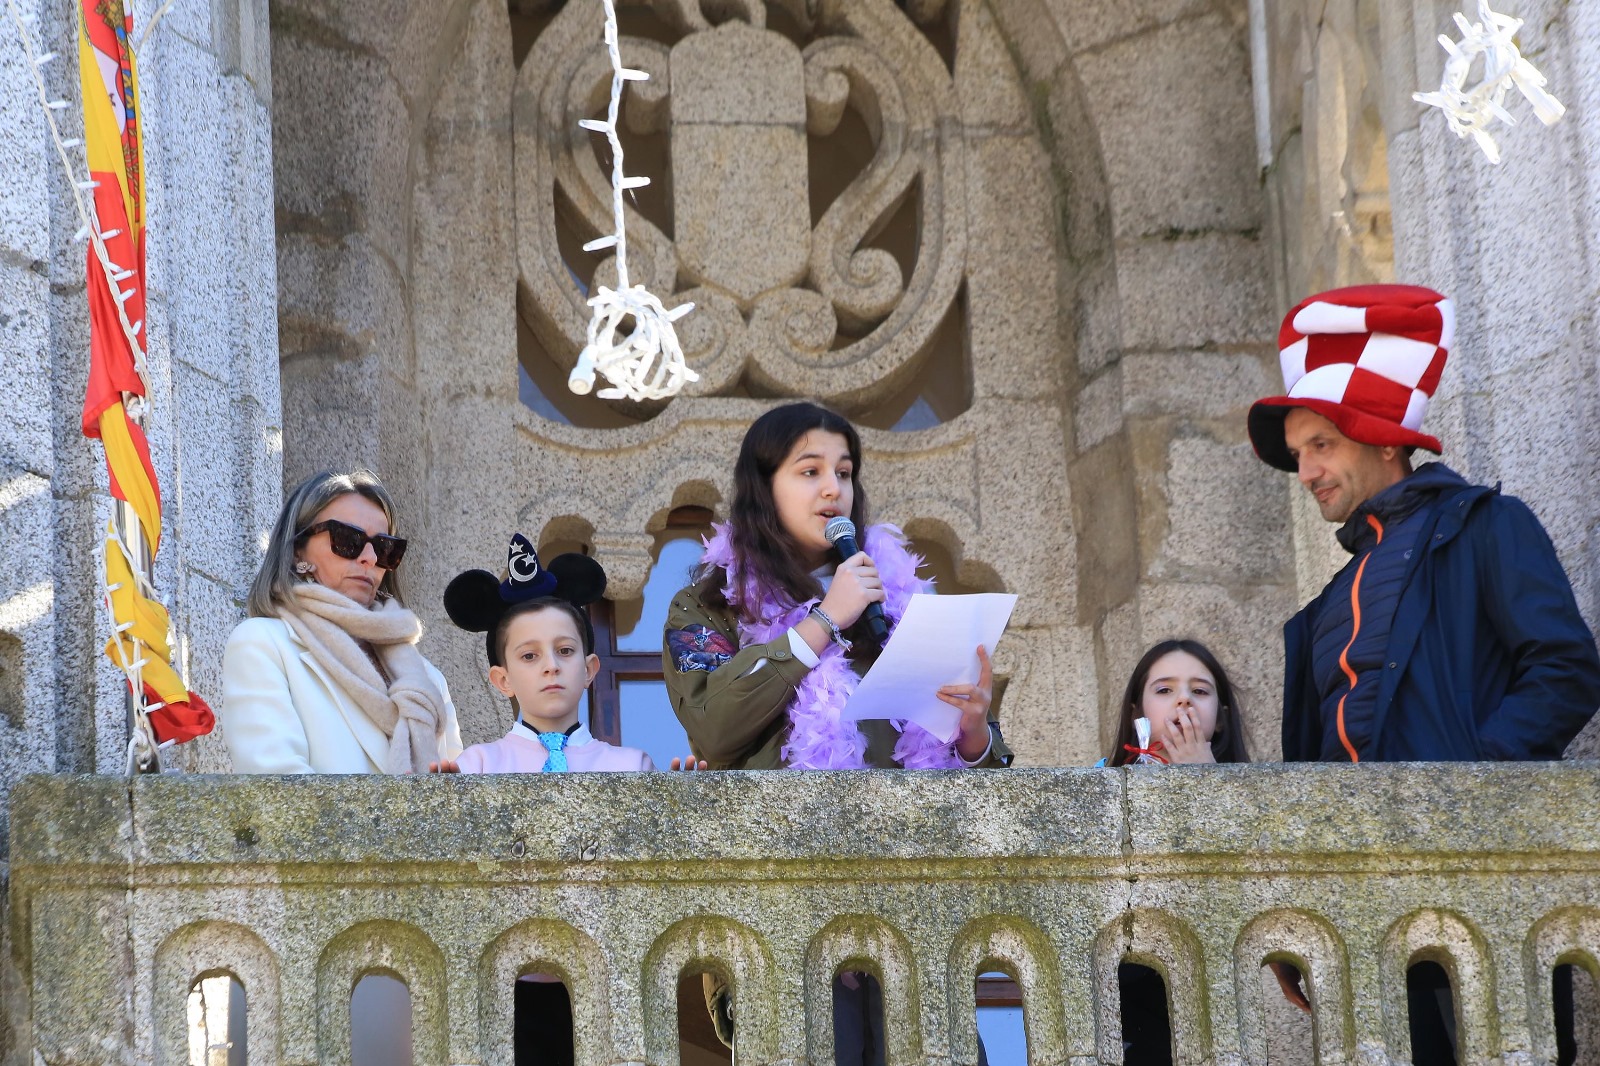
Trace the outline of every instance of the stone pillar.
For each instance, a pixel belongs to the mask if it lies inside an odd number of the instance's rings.
[[[1243,4],[1193,5],[1158,16],[1137,5],[1086,14],[1078,4],[998,4],[1046,103],[1064,209],[1064,260],[1077,318],[1076,358],[1066,387],[1073,396],[1071,479],[1079,534],[1079,620],[1094,629],[1102,711],[1099,747],[1108,748],[1126,678],[1145,647],[1168,636],[1194,636],[1214,648],[1243,690],[1253,756],[1275,757],[1281,648],[1275,633],[1293,608],[1285,484],[1251,452],[1243,424],[1247,405],[1272,387],[1274,317],[1251,138],[1251,90]],[[1042,23],[1055,27],[1058,51],[1037,28]]]
[[[1394,239],[1390,213],[1387,138],[1379,112],[1383,78],[1379,58],[1383,49],[1377,0],[1271,3],[1255,0],[1251,8],[1258,163],[1266,196],[1267,240],[1273,261],[1274,314],[1281,314],[1309,294],[1348,285],[1394,281]],[[1316,595],[1348,558],[1307,492],[1290,488],[1297,600],[1304,603]],[[1282,380],[1270,373],[1275,390]]]

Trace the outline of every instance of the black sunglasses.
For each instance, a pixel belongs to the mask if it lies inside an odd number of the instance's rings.
[[[301,531],[294,539],[297,544],[302,543],[318,533],[326,531],[329,535],[332,551],[339,557],[352,560],[359,559],[367,543],[372,543],[375,555],[375,566],[385,570],[393,570],[400,564],[407,547],[407,541],[403,538],[380,534],[370,536],[361,528],[336,520],[329,519],[315,524]]]

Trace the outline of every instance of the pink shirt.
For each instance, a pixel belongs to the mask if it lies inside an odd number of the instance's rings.
[[[506,736],[496,741],[472,746],[463,751],[457,761],[462,774],[540,773],[550,753],[537,738],[537,733],[518,719]],[[614,745],[595,739],[585,726],[581,726],[571,735],[564,751],[567,757],[569,772],[603,772],[648,771],[656,769],[649,756],[642,750]]]

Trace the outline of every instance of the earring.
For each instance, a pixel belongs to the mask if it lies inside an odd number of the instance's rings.
[[[295,573],[304,577],[314,574],[315,570],[314,565],[306,561],[302,560],[295,563],[294,568]]]

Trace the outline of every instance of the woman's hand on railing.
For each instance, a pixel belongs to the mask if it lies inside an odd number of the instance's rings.
[[[683,758],[675,757],[671,759],[669,766],[670,771],[705,771],[709,768],[706,760],[696,760],[692,753],[688,756]]]
[[[980,644],[976,649],[981,672],[975,684],[942,686],[936,693],[939,699],[961,711],[960,728],[956,743],[957,752],[966,762],[981,758],[991,742],[988,726],[988,713],[992,700],[992,664],[986,649]]]
[[[454,761],[445,759],[429,762],[429,774],[439,773],[456,774],[461,773],[458,763]]]

